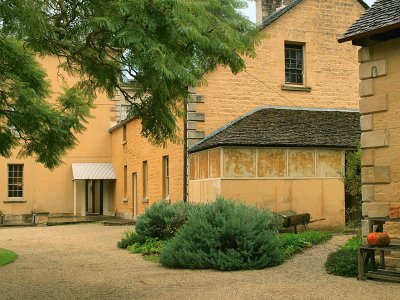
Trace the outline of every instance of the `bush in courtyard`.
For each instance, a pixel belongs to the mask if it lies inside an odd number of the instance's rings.
[[[215,202],[199,206],[191,212],[187,222],[167,244],[160,256],[160,261],[164,266],[176,268],[206,269],[210,268],[219,270],[256,269],[277,265],[284,260],[279,250],[280,243],[276,233],[280,222],[267,210],[263,210],[219,198]]]
[[[136,226],[136,230],[137,234],[147,238],[165,240],[174,236],[176,232],[187,220],[189,208],[193,206],[183,202],[171,204],[165,201],[161,201],[153,204],[150,208],[146,209],[145,213],[139,217]]]
[[[298,234],[288,233],[284,233],[280,234],[279,238],[281,242],[281,250],[285,257],[287,258],[295,254],[303,251],[308,248],[312,247],[314,245],[320,244],[332,238],[332,234],[327,232],[319,231],[306,231],[304,232],[299,232]]]
[[[338,250],[332,253],[330,253],[325,264],[325,268],[327,273],[339,276],[348,277],[357,277],[358,273],[357,249],[361,242],[361,237],[355,236],[346,243]]]
[[[133,231],[126,231],[123,236],[121,240],[117,243],[118,248],[125,249],[129,246],[134,244],[136,243],[143,244],[146,240],[146,238],[140,235],[139,235]]]
[[[128,245],[128,250],[132,253],[137,254],[135,253],[140,253],[144,255],[157,255],[161,254],[166,243],[166,241],[156,240],[152,239],[148,239],[145,243],[136,243],[129,246]]]
[[[358,274],[357,250],[353,249],[340,249],[328,255],[328,257],[325,266],[327,273],[340,276],[349,277],[356,277]]]

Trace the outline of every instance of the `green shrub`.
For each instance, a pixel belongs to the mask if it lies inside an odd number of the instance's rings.
[[[122,249],[126,249],[127,247],[136,243],[138,243],[143,244],[146,240],[144,236],[139,235],[133,231],[126,231],[120,241],[118,241],[117,246]]]
[[[166,245],[160,256],[160,261],[164,266],[176,268],[206,269],[210,268],[220,270],[255,269],[276,265],[282,262],[283,258],[279,250],[279,241],[275,232],[280,224],[274,218],[270,212],[219,198],[215,202],[199,206],[191,212],[188,221]]]
[[[362,241],[362,240],[361,236],[355,236],[350,239],[343,245],[342,244],[341,249],[350,249],[357,250],[360,245],[361,245]]]
[[[12,251],[6,249],[0,248],[0,266],[3,266],[9,264],[13,262],[17,259],[17,254]]]
[[[330,253],[325,264],[325,266],[327,273],[340,276],[349,277],[356,277],[358,274],[357,250],[353,249],[345,248],[347,249],[340,249],[332,253]]]
[[[332,234],[327,232],[319,231],[307,231],[303,232],[299,232],[298,234],[288,233],[283,233],[278,236],[281,242],[281,250],[285,257],[287,258],[297,253],[304,251],[304,250],[313,246],[324,242],[332,238]]]
[[[332,253],[330,253],[325,264],[325,268],[327,273],[339,276],[348,277],[356,277],[358,274],[358,270],[357,249],[361,242],[361,236],[354,236],[349,240],[338,250]]]
[[[128,246],[128,250],[132,253],[140,253],[144,255],[158,255],[162,252],[164,247],[166,243],[166,241],[154,240],[147,240],[146,242],[142,244],[140,243],[136,243],[132,245]]]
[[[147,238],[166,240],[174,236],[176,232],[187,220],[188,213],[192,205],[181,202],[173,204],[170,204],[165,201],[161,201],[153,204],[150,208],[146,209],[145,213],[139,217],[136,226],[136,233]]]

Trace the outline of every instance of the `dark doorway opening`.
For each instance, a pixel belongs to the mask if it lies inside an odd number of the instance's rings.
[[[85,209],[86,215],[103,215],[103,208],[104,202],[103,204],[104,192],[104,180],[85,180]]]

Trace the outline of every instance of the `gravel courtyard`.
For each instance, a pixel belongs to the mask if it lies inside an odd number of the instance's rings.
[[[205,270],[199,271],[166,269],[155,263],[144,261],[140,255],[133,255],[116,247],[116,243],[128,227],[109,227],[98,224],[64,226],[27,228],[0,228],[0,248],[6,248],[15,251],[19,256],[16,262],[0,268],[0,299],[208,299],[392,299],[400,299],[400,285],[396,283],[387,283],[370,281],[360,282],[355,279],[347,279],[325,274],[323,267],[327,254],[345,241],[349,237],[337,236],[327,243],[316,247],[293,258],[279,267],[254,271],[220,272]]]

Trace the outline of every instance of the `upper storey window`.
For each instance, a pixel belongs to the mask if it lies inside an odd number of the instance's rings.
[[[304,46],[300,44],[285,43],[285,83],[289,84],[304,85],[304,59],[303,52]]]

